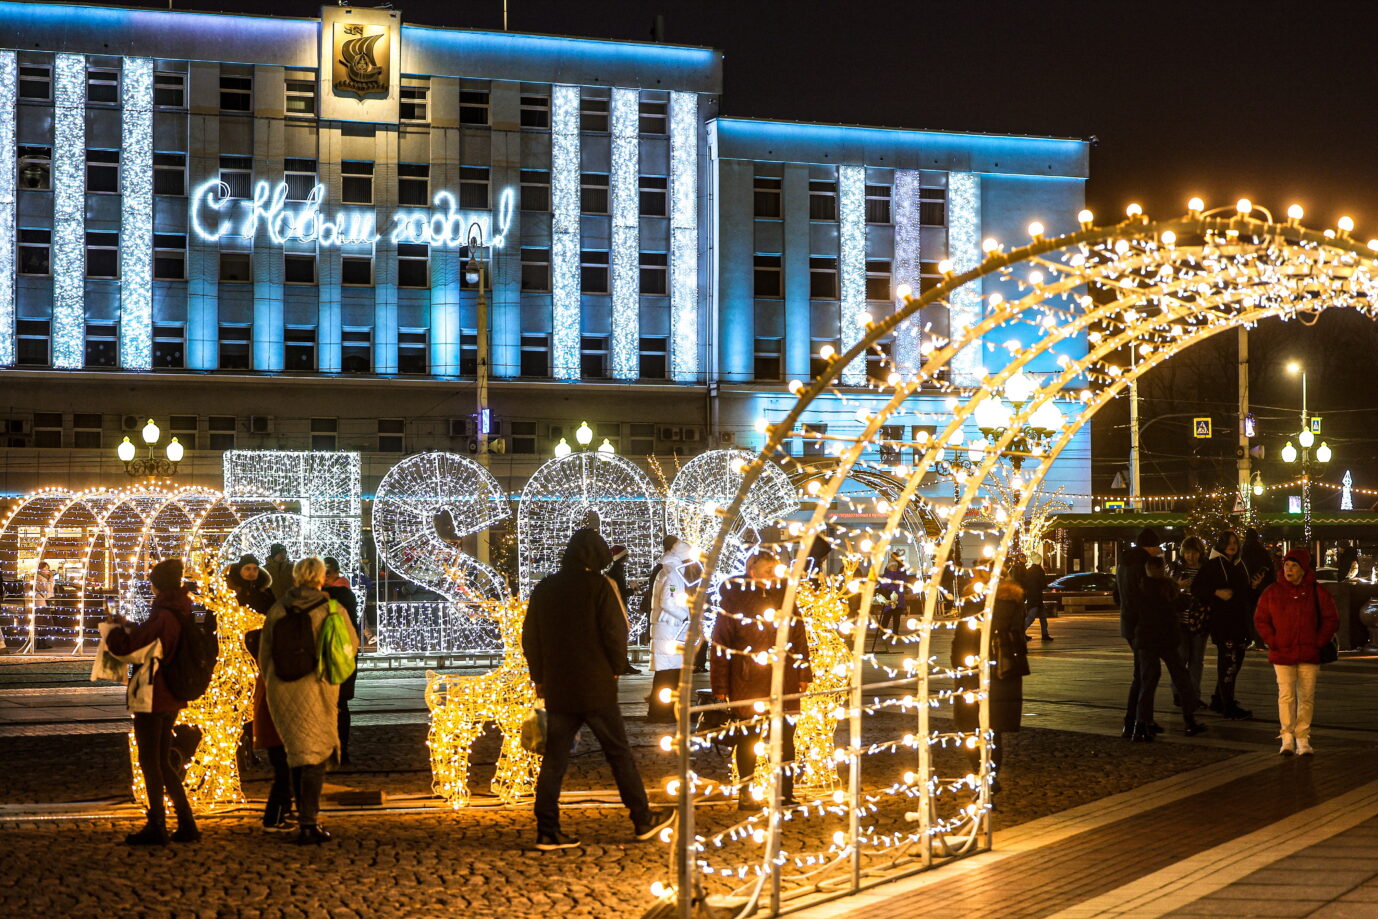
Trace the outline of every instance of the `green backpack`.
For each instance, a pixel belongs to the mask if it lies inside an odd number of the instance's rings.
[[[356,649],[352,640],[340,606],[335,600],[329,600],[330,613],[323,622],[318,635],[316,672],[318,677],[329,684],[338,685],[346,681],[354,672]]]

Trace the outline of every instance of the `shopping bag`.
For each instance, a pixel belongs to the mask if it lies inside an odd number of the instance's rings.
[[[543,756],[546,747],[547,729],[547,713],[543,706],[539,703],[525,715],[521,724],[520,742],[523,749],[530,753]]]
[[[317,649],[317,676],[331,685],[343,684],[353,673],[355,668],[355,656],[357,651],[350,635],[348,627],[335,601],[330,600],[331,613],[325,618],[320,630]]]
[[[125,683],[127,678],[128,667],[109,652],[107,645],[107,638],[112,630],[119,627],[118,623],[108,622],[101,622],[98,627],[100,636],[90,677],[91,682],[105,680],[114,682]]]

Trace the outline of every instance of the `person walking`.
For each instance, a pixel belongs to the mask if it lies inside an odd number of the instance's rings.
[[[695,553],[687,543],[677,540],[662,557],[652,593],[651,621],[653,681],[648,706],[648,721],[655,723],[671,723],[675,721],[674,704],[661,699],[665,688],[677,688],[690,615],[688,568],[694,562]]]
[[[355,629],[356,634],[361,635],[360,622],[357,599],[348,579],[342,575],[338,561],[333,557],[327,556],[324,560],[326,570],[323,591],[339,604]],[[358,656],[360,644],[355,644],[355,669],[340,686],[337,724],[340,741],[340,765],[350,765],[349,744],[351,717],[349,703],[355,697]]]
[[[310,556],[297,562],[292,569],[293,586],[285,592],[267,615],[259,650],[259,668],[265,676],[267,700],[272,719],[284,743],[298,809],[299,844],[321,844],[332,837],[317,821],[326,768],[339,761],[341,752],[338,730],[339,686],[326,681],[314,670],[294,679],[280,675],[274,660],[274,648],[297,631],[295,623],[286,623],[287,617],[309,616],[311,648],[315,649],[328,616],[339,615],[355,648],[359,637],[341,608],[322,589],[325,577],[325,565],[319,557]],[[283,647],[283,657],[291,649]]]
[[[1205,545],[1198,536],[1188,536],[1180,545],[1178,559],[1173,562],[1171,573],[1182,595],[1178,605],[1179,655],[1187,669],[1190,678],[1197,709],[1207,707],[1200,692],[1206,645],[1209,637],[1210,618],[1208,605],[1193,595],[1192,586],[1206,558]],[[1174,705],[1180,706],[1182,700],[1174,696]]]
[[[1151,599],[1147,596],[1144,569],[1148,558],[1161,555],[1159,536],[1152,528],[1144,528],[1138,535],[1133,546],[1123,554],[1116,570],[1116,590],[1119,599],[1121,636],[1129,645],[1133,659],[1133,671],[1129,690],[1122,735],[1126,739],[1132,738],[1137,720],[1138,702],[1142,686],[1140,661],[1135,646],[1139,618],[1145,604]],[[1155,723],[1153,730],[1160,730]]]
[[[274,544],[270,546],[268,559],[265,568],[269,575],[275,599],[280,600],[290,590],[294,587],[293,580],[293,564],[288,558],[286,547],[282,544]]]
[[[1339,615],[1329,592],[1318,586],[1309,553],[1304,549],[1293,549],[1284,557],[1282,577],[1263,591],[1255,615],[1255,625],[1269,649],[1269,660],[1274,666],[1278,690],[1281,754],[1311,755],[1315,752],[1309,740],[1316,684],[1320,668],[1320,649],[1331,641],[1339,629]]]
[[[720,591],[720,610],[714,624],[710,662],[710,683],[716,701],[736,703],[731,712],[739,721],[735,753],[739,785],[738,808],[744,810],[759,808],[748,788],[757,766],[757,746],[765,740],[769,719],[755,710],[756,701],[771,699],[774,665],[758,661],[757,655],[775,653],[783,624],[776,615],[783,605],[784,585],[776,576],[777,557],[771,551],[759,550],[747,560],[745,583],[735,578],[723,584]],[[788,807],[798,803],[794,797],[795,721],[801,709],[799,695],[805,692],[813,679],[805,623],[796,611],[788,623],[783,666],[782,771],[781,802]]]
[[[1240,557],[1241,543],[1237,534],[1226,530],[1217,538],[1210,555],[1193,582],[1192,591],[1194,596],[1209,607],[1211,639],[1217,648],[1217,683],[1209,707],[1229,720],[1244,720],[1252,717],[1252,712],[1239,706],[1235,694],[1237,679],[1245,657],[1251,633],[1253,609],[1250,605],[1252,590],[1263,578],[1265,572],[1259,572],[1252,580]]]
[[[1004,734],[1020,731],[1022,720],[1022,679],[1030,673],[1024,632],[1027,598],[1022,587],[1013,578],[1003,577],[998,584],[990,629],[988,726],[993,735],[990,742],[991,792],[997,794],[1001,789],[998,773],[1003,764]],[[981,692],[981,676],[973,664],[981,655],[981,633],[978,616],[984,611],[984,591],[973,591],[963,604],[964,621],[956,628],[952,642],[950,663],[954,670],[970,670],[955,680],[959,695],[955,698],[954,727],[959,731],[972,734],[980,730],[980,702],[973,696],[969,702],[967,695]],[[972,772],[980,772],[980,746],[968,749]],[[979,570],[973,574],[973,585],[987,581],[987,572]]]
[[[1046,641],[1054,641],[1049,631],[1045,605],[1043,599],[1048,580],[1046,571],[1036,559],[1025,571],[1024,578],[1021,586],[1024,592],[1025,613],[1024,630],[1026,643],[1028,631],[1036,619],[1041,623],[1041,640]]]
[[[636,840],[649,840],[674,819],[672,809],[651,808],[627,738],[618,698],[618,679],[627,667],[627,625],[610,580],[602,574],[612,560],[606,540],[594,529],[585,527],[572,534],[557,571],[543,578],[532,590],[520,640],[537,697],[544,700],[547,716],[545,750],[537,780],[534,810],[537,826],[536,849],[546,851],[578,847],[579,839],[561,832],[559,798],[574,738],[581,727],[587,725],[598,740],[631,820]]]
[[[173,755],[173,727],[178,713],[186,704],[173,696],[166,684],[160,665],[175,655],[182,631],[190,622],[192,603],[183,585],[183,561],[179,558],[168,558],[153,566],[150,577],[155,594],[148,618],[136,626],[119,617],[114,620],[122,627],[110,631],[106,639],[107,649],[116,656],[127,656],[160,642],[160,656],[143,664],[152,668],[151,710],[132,712],[134,734],[139,766],[144,778],[148,804],[146,824],[140,830],[125,837],[125,843],[132,846],[166,845],[169,839],[166,827],[165,798],[172,800],[178,828],[170,837],[172,841],[186,843],[199,841],[201,837],[181,778],[179,766]]]
[[[1178,622],[1178,609],[1182,601],[1180,587],[1169,578],[1164,559],[1160,556],[1152,556],[1145,560],[1143,590],[1145,601],[1140,610],[1135,633],[1135,651],[1141,677],[1140,695],[1131,739],[1136,742],[1153,741],[1155,736],[1153,715],[1156,691],[1163,663],[1167,666],[1184,719],[1184,731],[1187,736],[1195,736],[1205,729],[1194,718],[1198,700],[1191,688],[1189,672],[1179,656],[1180,632]]]

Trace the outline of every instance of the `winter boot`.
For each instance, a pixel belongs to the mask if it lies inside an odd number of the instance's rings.
[[[139,831],[126,835],[124,843],[130,846],[166,846],[169,840],[165,825],[150,818]]]
[[[1131,740],[1135,742],[1153,742],[1155,739],[1155,733],[1152,728],[1152,724],[1148,722],[1137,722],[1133,728]]]
[[[1126,717],[1123,724],[1121,737],[1124,739],[1132,739],[1133,737],[1135,726],[1135,721],[1130,717]]]
[[[1219,693],[1217,692],[1212,694],[1212,697],[1208,707],[1212,711],[1218,713],[1223,712],[1223,707]]]
[[[1293,755],[1296,751],[1297,746],[1293,734],[1283,732],[1280,736],[1281,744],[1279,754],[1285,756]]]
[[[1236,701],[1232,700],[1224,709],[1223,716],[1229,720],[1247,720],[1252,718],[1253,714],[1251,710],[1243,709]]]
[[[1189,737],[1196,736],[1205,731],[1206,727],[1196,720],[1193,714],[1184,714],[1184,734]]]

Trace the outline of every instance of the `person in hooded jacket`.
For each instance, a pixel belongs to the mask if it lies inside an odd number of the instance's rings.
[[[990,628],[989,679],[989,729],[993,734],[990,750],[993,793],[1001,790],[998,773],[1003,763],[1003,734],[1020,731],[1022,722],[1022,680],[1029,672],[1027,645],[1024,638],[1025,594],[1013,572],[1008,570],[998,583]],[[984,610],[985,585],[989,582],[989,570],[979,567],[973,573],[959,610],[965,620],[956,628],[952,642],[950,662],[954,669],[972,669],[981,652],[981,631],[976,617]],[[973,672],[956,678],[956,688],[963,693],[954,699],[954,725],[957,730],[969,733],[979,731],[979,701],[967,701],[964,693],[980,691],[980,674]],[[974,773],[980,768],[980,747],[968,751]]]
[[[1144,608],[1152,599],[1146,591],[1145,565],[1149,558],[1161,555],[1160,538],[1152,528],[1144,528],[1136,538],[1134,546],[1124,553],[1116,569],[1116,589],[1120,611],[1120,629],[1122,638],[1129,644],[1133,660],[1133,669],[1122,733],[1125,739],[1132,739],[1138,718],[1138,704],[1142,687],[1141,664],[1135,645],[1138,623]],[[1155,723],[1153,730],[1159,730]]]
[[[1320,667],[1320,648],[1330,642],[1338,631],[1340,622],[1335,605],[1328,591],[1318,586],[1309,553],[1304,549],[1293,549],[1284,558],[1282,576],[1263,591],[1253,621],[1269,649],[1269,660],[1274,666],[1278,689],[1281,754],[1311,755],[1314,751],[1310,741],[1311,721],[1314,709],[1315,689]]]
[[[652,594],[651,620],[653,680],[648,710],[648,721],[655,723],[670,723],[675,721],[674,704],[662,699],[663,689],[677,687],[683,659],[683,647],[690,616],[689,592],[690,583],[686,576],[695,558],[695,552],[687,543],[677,540],[661,559]]]
[[[270,546],[268,560],[264,567],[270,577],[271,588],[276,599],[280,600],[293,586],[293,574],[294,566],[288,557],[287,550],[283,544],[274,544]]]
[[[1252,712],[1239,706],[1235,696],[1236,683],[1250,641],[1253,609],[1251,602],[1253,588],[1262,581],[1265,571],[1251,577],[1241,558],[1241,541],[1234,531],[1225,531],[1217,538],[1209,558],[1204,564],[1192,584],[1192,594],[1209,607],[1211,638],[1217,649],[1217,684],[1209,706],[1229,720],[1244,720],[1252,717]]]
[[[1152,556],[1146,560],[1144,568],[1145,583],[1142,588],[1145,599],[1137,621],[1134,646],[1141,676],[1140,695],[1132,737],[1132,741],[1154,741],[1153,717],[1155,696],[1163,664],[1167,666],[1183,716],[1186,736],[1195,736],[1205,729],[1194,718],[1198,697],[1192,686],[1190,674],[1179,653],[1180,633],[1178,621],[1179,608],[1183,600],[1179,586],[1170,579],[1165,561],[1161,556]]]
[[[251,554],[243,554],[237,562],[229,566],[226,572],[226,581],[234,592],[238,603],[265,616],[277,599],[272,590],[272,577],[265,568],[261,567],[257,558]]]
[[[357,634],[361,634],[357,598],[348,578],[342,574],[338,560],[328,555],[324,560],[326,568],[326,574],[323,589],[328,596],[339,604],[354,627]],[[354,699],[358,672],[358,661],[359,645],[355,644],[355,671],[340,685],[339,708],[337,723],[341,750],[340,765],[350,765],[349,742],[351,716],[348,703]]]
[[[673,810],[651,808],[628,741],[618,699],[618,679],[627,668],[627,622],[611,581],[602,573],[612,561],[608,545],[596,529],[586,527],[574,532],[563,554],[559,569],[541,580],[532,590],[520,640],[537,697],[544,700],[547,717],[545,748],[535,789],[536,849],[546,851],[577,847],[580,840],[561,831],[559,808],[560,792],[574,739],[582,725],[590,726],[612,771],[623,804],[628,808],[636,840],[649,840],[673,820]]]
[[[172,801],[177,820],[177,830],[169,837],[176,842],[198,842],[200,836],[173,752],[173,728],[178,713],[186,704],[170,693],[160,668],[154,670],[151,712],[133,712],[133,726],[139,766],[144,776],[148,802],[146,825],[142,829],[125,837],[125,843],[132,846],[166,845],[169,839],[166,828],[164,796]],[[182,629],[190,623],[192,603],[183,585],[183,561],[179,558],[169,558],[155,564],[150,576],[155,595],[149,615],[141,624],[134,625],[119,617],[113,619],[123,627],[111,630],[105,643],[112,654],[126,656],[160,640],[162,661],[169,661],[176,652]]]

